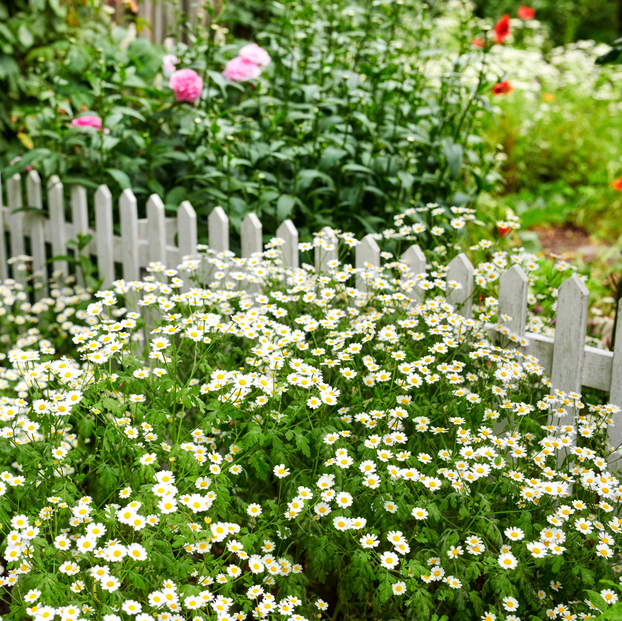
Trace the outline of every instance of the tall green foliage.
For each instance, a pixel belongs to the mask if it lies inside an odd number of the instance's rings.
[[[53,173],[94,186],[106,181],[118,192],[129,186],[137,193],[158,193],[172,210],[188,198],[204,217],[217,205],[224,206],[236,226],[248,211],[258,213],[271,234],[282,220],[291,216],[304,232],[329,223],[357,232],[381,229],[398,212],[411,205],[435,202],[451,206],[471,203],[482,189],[492,189],[497,178],[479,133],[477,110],[487,114],[490,84],[481,64],[484,52],[471,46],[472,34],[467,20],[453,33],[442,32],[444,40],[421,2],[339,2],[290,0],[269,5],[271,16],[257,40],[274,58],[261,79],[245,84],[226,81],[221,74],[225,64],[239,50],[240,42],[226,42],[222,21],[228,14],[214,15],[211,29],[191,34],[192,45],[178,45],[179,66],[198,70],[207,85],[202,98],[194,105],[176,102],[164,79],[153,76],[153,61],[160,54],[143,41],[134,41],[124,52],[108,41],[82,47],[84,99],[68,109],[58,101],[44,102],[28,116],[28,132],[36,146],[19,165],[34,164],[46,175]],[[101,118],[108,133],[69,128],[70,120],[79,110],[78,103]],[[65,84],[53,96],[71,99],[74,84]]]

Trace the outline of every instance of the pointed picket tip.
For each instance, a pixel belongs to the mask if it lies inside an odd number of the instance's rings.
[[[518,264],[516,264],[501,274],[499,279],[498,302],[498,316],[500,321],[501,316],[510,316],[509,320],[505,321],[503,325],[517,336],[522,337],[525,335],[526,324],[529,278]],[[511,346],[511,342],[508,338],[500,337],[502,346]]]
[[[559,288],[558,299],[562,294],[564,295],[577,296],[578,298],[589,297],[589,292],[583,280],[579,276],[578,274],[574,274],[562,283]]]
[[[222,207],[218,206],[213,209],[208,218],[209,247],[218,252],[225,252],[229,250],[229,219]]]
[[[364,269],[368,263],[377,267],[380,265],[380,249],[372,234],[367,234],[356,247],[355,256],[355,266],[359,269]]]
[[[183,201],[180,205],[177,212],[177,240],[179,251],[179,260],[182,261],[184,256],[198,257],[197,247],[198,243],[197,216],[194,209],[189,201]],[[187,281],[182,288],[184,292],[190,289]]]
[[[29,181],[33,183],[40,183],[41,179],[39,174],[36,170],[32,170],[28,173],[27,177],[27,181]]]
[[[283,257],[286,264],[293,269],[297,269],[299,265],[298,256],[298,241],[299,237],[297,229],[290,219],[287,219],[281,223],[276,232],[276,237],[284,240],[285,243],[281,246]]]
[[[241,229],[241,241],[242,257],[245,258],[251,257],[254,253],[262,252],[262,225],[259,219],[255,213],[249,213],[242,222]]]
[[[112,202],[112,195],[107,185],[103,184],[96,189],[95,195],[95,199],[96,203],[106,201]]]
[[[472,303],[474,270],[473,266],[464,253],[460,253],[449,263],[447,273],[447,282],[454,281],[462,285],[461,289],[449,289],[446,300],[455,307],[457,312],[466,318],[471,318],[472,312]]]
[[[178,209],[177,215],[188,219],[192,218],[196,218],[196,213],[190,202],[186,200],[181,203]]]
[[[41,183],[41,178],[36,170],[33,170],[28,173],[26,180],[27,200],[29,206],[32,207],[42,208]]]
[[[357,247],[356,247],[358,251],[359,247],[363,252],[368,250],[372,252],[380,253],[380,249],[375,239],[373,234],[368,234],[363,237]]]
[[[58,184],[60,183],[60,179],[57,175],[53,175],[48,179],[47,186],[48,191],[50,190]]]
[[[164,212],[165,208],[162,200],[159,195],[155,194],[151,194],[149,198],[146,205],[148,214],[151,212]]]
[[[293,223],[290,219],[286,219],[281,223],[276,232],[276,237],[283,239],[288,235],[291,236],[295,235],[296,236],[298,235],[298,231]]]
[[[242,227],[258,229],[262,228],[261,222],[255,213],[251,212],[246,215],[242,222]]]
[[[507,285],[507,287],[528,285],[529,279],[522,268],[518,264],[514,264],[511,268],[502,273],[499,279],[500,286]]]
[[[356,247],[355,256],[355,265],[356,269],[365,271],[368,264],[379,268],[380,262],[380,249],[372,234],[367,234]],[[367,289],[365,279],[361,274],[357,274],[355,279],[357,290],[365,292]]]
[[[136,207],[136,198],[134,194],[131,189],[127,188],[122,193],[119,200],[121,207]]]
[[[407,249],[401,256],[401,261],[407,264],[410,272],[414,275],[422,274],[426,273],[427,268],[425,255],[419,245],[415,244]]]
[[[448,265],[448,273],[455,270],[457,274],[461,272],[474,274],[474,268],[467,256],[463,253],[459,253]]]
[[[213,209],[208,218],[210,227],[212,223],[216,224],[226,224],[228,227],[229,220],[223,208],[218,206]]]

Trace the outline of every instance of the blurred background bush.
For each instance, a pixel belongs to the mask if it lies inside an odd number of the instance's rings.
[[[622,1],[616,0],[474,0],[476,16],[495,19],[504,14],[517,15],[518,8],[524,4],[536,10],[537,18],[549,29],[551,44],[556,45],[564,45],[575,41],[592,39],[598,42],[612,43],[616,39],[622,36]]]

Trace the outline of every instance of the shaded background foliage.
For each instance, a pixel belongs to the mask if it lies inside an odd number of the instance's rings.
[[[622,35],[622,1],[616,0],[474,0],[476,7],[476,16],[495,19],[506,13],[513,17],[517,15],[518,8],[524,4],[536,9],[536,17],[546,25],[550,33],[552,45],[564,45],[580,39],[593,39],[599,42],[611,43]]]
[[[405,207],[430,202],[460,205],[472,203],[482,189],[492,190],[498,178],[479,130],[481,122],[474,112],[490,110],[488,77],[465,80],[465,70],[481,59],[481,51],[472,49],[468,22],[450,52],[445,51],[424,4],[417,1],[400,3],[290,2],[270,4],[263,30],[254,36],[274,56],[263,80],[246,86],[225,81],[219,72],[242,44],[229,34],[225,45],[215,39],[227,35],[230,20],[233,28],[244,29],[254,5],[241,12],[235,4],[221,15],[212,14],[212,27],[189,32],[189,45],[179,43],[175,51],[184,66],[198,70],[206,84],[205,96],[195,107],[175,102],[159,71],[163,50],[140,39],[128,42],[121,28],[110,34],[104,20],[64,33],[63,45],[55,46],[55,62],[33,62],[31,93],[7,95],[12,113],[3,135],[6,161],[23,154],[22,161],[4,170],[7,175],[33,164],[45,178],[57,173],[66,184],[78,182],[91,189],[107,182],[116,194],[129,187],[139,196],[157,192],[171,211],[187,198],[205,218],[217,204],[224,206],[236,228],[248,211],[260,214],[269,236],[289,216],[304,234],[328,224],[359,233],[381,230]],[[102,118],[107,134],[70,127],[70,121],[85,110]]]

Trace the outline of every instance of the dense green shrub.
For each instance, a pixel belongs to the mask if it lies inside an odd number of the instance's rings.
[[[85,45],[92,44],[94,40],[109,32],[110,23],[101,2],[91,2],[48,0],[18,0],[11,2],[0,2],[0,151],[3,155],[11,153],[11,140],[17,136],[28,149],[32,143],[23,124],[25,114],[41,107],[42,102],[49,102],[49,90],[54,88],[58,80],[85,83],[78,77],[85,68],[78,60]]]
[[[115,191],[131,186],[135,193],[157,192],[171,210],[188,198],[203,216],[220,203],[236,226],[250,210],[260,214],[268,231],[274,232],[278,223],[290,216],[304,233],[328,223],[355,231],[382,229],[402,208],[431,201],[446,205],[470,204],[483,189],[491,189],[497,181],[493,158],[488,157],[475,112],[489,109],[490,75],[478,70],[483,53],[472,46],[467,13],[453,33],[437,28],[419,2],[384,3],[304,2],[289,1],[271,6],[272,16],[258,40],[273,58],[261,78],[244,85],[225,80],[220,73],[241,45],[225,43],[225,31],[215,22],[209,32],[196,32],[189,47],[181,44],[173,52],[181,59],[177,66],[198,70],[206,85],[204,96],[193,105],[176,101],[162,76],[153,79],[153,61],[159,54],[144,41],[134,41],[124,52],[105,40],[83,49],[83,72],[91,86],[80,91],[88,111],[100,117],[108,133],[69,127],[79,107],[63,108],[62,101],[75,88],[72,82],[61,85],[51,105],[44,101],[25,118],[35,148],[11,171],[32,163],[46,175],[55,174],[92,186],[114,180]]]

